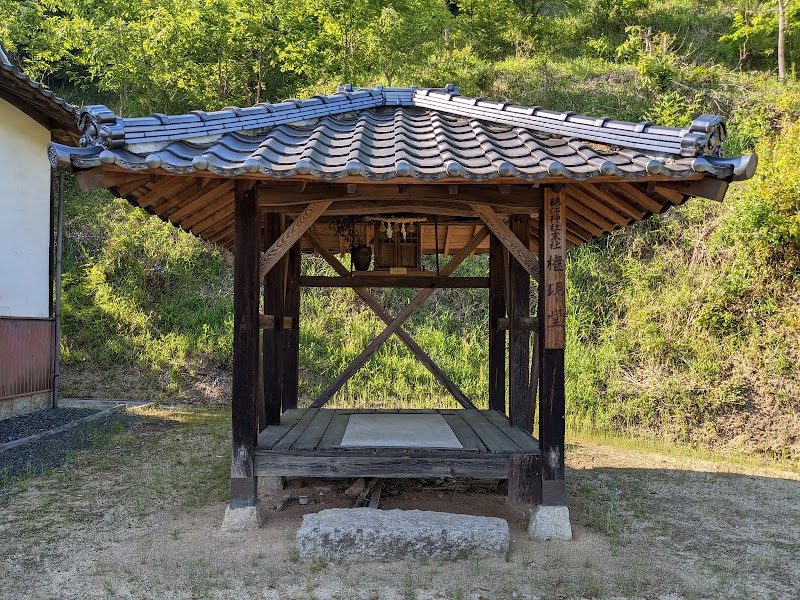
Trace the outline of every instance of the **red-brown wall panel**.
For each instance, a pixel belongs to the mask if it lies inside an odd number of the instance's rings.
[[[0,399],[36,393],[52,389],[53,385],[54,339],[54,319],[0,317]]]

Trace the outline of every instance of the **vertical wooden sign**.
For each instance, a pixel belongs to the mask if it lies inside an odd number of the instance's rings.
[[[565,349],[565,264],[566,230],[566,195],[564,186],[558,186],[556,190],[547,186],[544,191],[544,208],[542,217],[545,219],[542,243],[544,255],[542,279],[544,306],[544,349]]]

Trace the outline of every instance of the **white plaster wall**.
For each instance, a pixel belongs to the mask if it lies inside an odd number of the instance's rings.
[[[0,98],[0,316],[48,317],[50,194],[51,171],[47,155],[47,146],[50,139],[50,131],[4,100]]]

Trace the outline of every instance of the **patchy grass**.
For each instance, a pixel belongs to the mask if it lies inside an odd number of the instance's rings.
[[[448,492],[442,500],[436,486],[388,483],[398,494],[385,493],[385,508],[447,510],[500,516],[508,520],[514,542],[508,555],[490,559],[336,562],[299,560],[292,540],[305,512],[346,504],[336,485],[321,495],[313,482],[302,490],[313,498],[309,507],[293,504],[280,514],[271,509],[281,491],[261,494],[268,521],[260,531],[231,535],[218,532],[228,491],[230,417],[226,410],[149,409],[139,410],[140,424],[126,433],[114,432],[89,452],[75,456],[62,469],[21,482],[0,504],[0,576],[4,582],[0,597],[163,597],[371,599],[449,599],[563,597],[653,597],[673,593],[685,598],[789,598],[800,582],[800,533],[785,524],[800,521],[800,472],[782,472],[783,463],[753,465],[702,458],[690,451],[680,454],[573,436],[567,453],[569,505],[576,536],[571,543],[528,541],[525,515],[506,505],[502,495],[488,487]]]

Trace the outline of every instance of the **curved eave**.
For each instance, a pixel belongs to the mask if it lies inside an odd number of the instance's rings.
[[[145,173],[230,178],[252,178],[262,180],[296,179],[341,182],[363,181],[380,182],[414,181],[421,182],[446,182],[541,183],[555,181],[590,181],[617,178],[624,180],[643,180],[658,175],[668,179],[688,179],[700,174],[730,181],[746,180],[752,177],[757,166],[757,157],[753,153],[730,158],[708,156],[659,162],[657,172],[652,174],[649,165],[656,161],[647,157],[621,165],[606,159],[588,160],[574,169],[548,157],[521,168],[507,161],[473,170],[456,161],[443,160],[439,165],[424,167],[402,159],[386,166],[374,167],[353,159],[342,165],[328,166],[303,157],[292,165],[275,165],[251,156],[238,162],[207,155],[199,150],[196,154],[182,156],[166,151],[145,155],[135,154],[125,149],[109,150],[98,147],[76,148],[55,143],[50,145],[49,153],[52,166],[73,172],[100,167]]]

